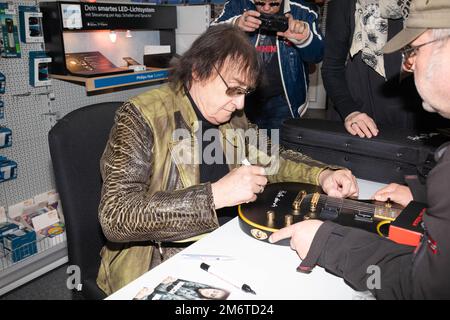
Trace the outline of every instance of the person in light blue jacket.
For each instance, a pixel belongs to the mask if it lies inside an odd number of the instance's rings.
[[[246,31],[259,54],[264,66],[262,81],[255,92],[247,98],[245,110],[247,117],[261,128],[268,129],[279,129],[285,119],[301,117],[307,109],[308,103],[308,64],[318,63],[322,60],[324,48],[323,37],[318,26],[318,13],[317,6],[310,1],[302,0],[229,0],[225,4],[222,12],[218,18],[213,21],[212,25],[224,23],[233,24]],[[289,28],[284,32],[273,32],[261,28],[260,14],[277,15],[283,15],[288,17]]]

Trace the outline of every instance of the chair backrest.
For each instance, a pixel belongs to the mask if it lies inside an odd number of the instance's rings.
[[[100,263],[100,251],[105,242],[98,218],[98,209],[102,184],[99,165],[101,156],[104,150],[114,119],[115,112],[122,102],[107,102],[86,106],[71,112],[61,119],[49,132],[49,144],[57,189],[60,195],[66,226],[69,260],[69,264],[79,266],[81,270],[82,294],[85,298],[101,298],[105,296],[95,283]]]

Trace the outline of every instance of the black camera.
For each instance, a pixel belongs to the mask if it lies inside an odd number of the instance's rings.
[[[288,28],[289,24],[288,23],[288,18],[282,15],[272,15],[261,13],[259,17],[258,18],[262,22],[259,28],[262,30],[270,32],[285,32]]]

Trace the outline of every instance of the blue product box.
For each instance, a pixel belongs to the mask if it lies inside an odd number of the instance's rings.
[[[1,57],[8,58],[21,58],[21,53],[18,32],[18,22],[17,24],[15,9],[12,9],[8,3],[0,3],[0,16],[1,36],[2,40],[0,45]]]
[[[0,255],[3,254],[4,254],[3,245],[3,238],[8,234],[14,232],[14,231],[19,229],[19,227],[17,224],[11,223],[2,223],[4,224],[0,224]]]
[[[31,43],[42,42],[44,41],[42,27],[42,13],[38,12],[37,7],[33,6],[19,6],[20,35],[21,41],[25,43]]]
[[[9,233],[19,229],[19,227],[17,224],[13,223],[4,223],[0,224],[0,243],[3,243],[3,237]]]
[[[0,72],[0,94],[4,94],[6,90],[6,78],[4,74]]]
[[[12,144],[12,133],[11,129],[4,127],[0,127],[0,148],[10,147]]]
[[[5,253],[10,254],[12,262],[17,262],[32,255],[37,253],[36,237],[36,233],[31,230],[24,229],[22,230],[17,230],[12,233],[5,236],[3,240]]]
[[[35,87],[51,85],[51,80],[49,77],[49,72],[48,67],[52,60],[51,58],[46,55],[44,51],[29,51],[29,82],[31,86]]]
[[[0,157],[0,182],[2,182],[13,179],[17,178],[17,164],[15,161],[9,160],[3,157]]]

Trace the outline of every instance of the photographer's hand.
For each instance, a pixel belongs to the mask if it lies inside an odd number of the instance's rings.
[[[256,17],[260,17],[260,13],[257,11],[251,10],[247,10],[249,11],[244,11],[244,12],[237,20],[235,24],[242,30],[246,32],[253,32],[257,29],[258,29],[261,23],[261,21]]]
[[[278,37],[279,36],[284,37],[290,40],[296,44],[299,44],[305,41],[310,35],[310,30],[309,25],[307,22],[299,20],[294,19],[291,14],[287,13],[285,16],[288,18],[289,28],[284,32],[277,32]]]

